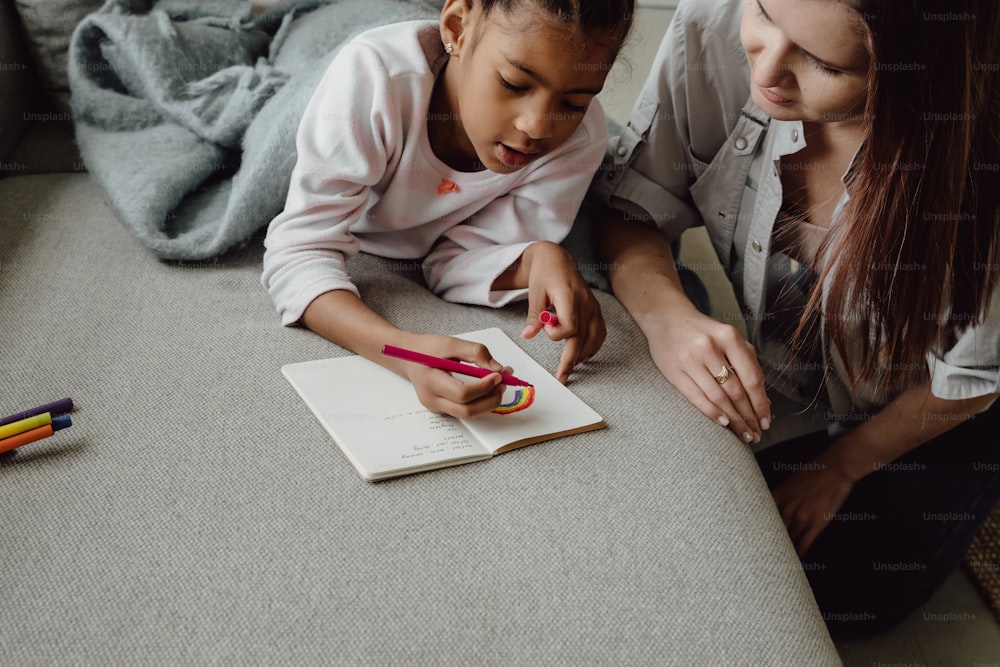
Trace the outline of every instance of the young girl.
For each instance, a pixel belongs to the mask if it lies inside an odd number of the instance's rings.
[[[574,364],[586,361],[598,350],[606,334],[599,306],[559,242],[565,237],[606,147],[605,118],[596,97],[631,25],[633,0],[447,0],[437,22],[404,22],[366,31],[345,45],[334,59],[305,111],[297,136],[297,158],[284,211],[268,226],[263,279],[286,325],[298,323],[408,378],[427,409],[464,418],[487,412],[500,405],[503,389],[499,372],[469,383],[444,372],[380,355],[383,343],[504,370],[483,346],[447,336],[420,335],[398,329],[366,308],[345,270],[345,258],[362,251],[394,258],[421,258],[428,286],[447,300],[498,307],[527,296],[529,316],[522,336],[529,338],[540,332],[539,312],[554,306],[559,324],[544,326],[549,338],[566,341],[556,374],[564,382]]]
[[[893,625],[926,599],[956,565],[1000,495],[1000,401],[1000,128],[1000,5],[993,0],[898,2],[890,0],[698,0],[681,4],[642,95],[609,157],[618,166],[595,180],[595,192],[620,214],[600,229],[613,290],[641,325],[661,372],[703,413],[757,447],[787,441],[759,452],[757,457],[829,626],[836,636],[869,632]],[[668,243],[696,224],[704,224],[745,316],[749,343],[734,328],[700,314],[683,295]]]

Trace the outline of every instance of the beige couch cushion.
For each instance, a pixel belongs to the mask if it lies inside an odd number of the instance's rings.
[[[60,110],[69,111],[68,99],[70,95],[66,72],[68,48],[73,31],[83,17],[103,6],[102,0],[16,0],[15,4],[27,37],[28,47],[38,69],[38,80]]]

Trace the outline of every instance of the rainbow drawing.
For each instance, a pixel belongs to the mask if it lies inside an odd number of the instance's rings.
[[[533,404],[536,390],[534,386],[527,386],[525,387],[515,387],[513,399],[510,402],[504,403],[491,412],[498,414],[509,414],[523,410],[529,407]]]

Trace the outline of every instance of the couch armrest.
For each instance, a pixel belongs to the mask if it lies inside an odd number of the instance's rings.
[[[26,113],[31,95],[29,83],[29,73],[32,66],[25,45],[19,20],[13,2],[2,2],[0,6],[0,176],[10,175],[11,171],[17,171],[17,164],[7,162],[26,127]]]

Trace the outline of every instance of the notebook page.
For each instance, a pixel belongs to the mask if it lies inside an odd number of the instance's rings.
[[[359,356],[349,356],[285,365],[282,371],[321,423],[364,479],[378,479],[392,472],[400,474],[410,469],[429,469],[447,462],[456,463],[487,458],[491,455],[457,419],[431,413],[421,405],[411,384],[393,373]]]
[[[587,405],[498,328],[492,328],[463,334],[456,334],[457,337],[485,344],[494,358],[502,364],[512,367],[515,376],[535,385],[535,398],[531,406],[521,411],[508,414],[486,414],[464,422],[469,431],[493,453],[500,451],[509,445],[518,446],[546,440],[571,433],[602,428],[604,423],[600,415]],[[506,389],[504,401],[508,400],[515,388]]]

